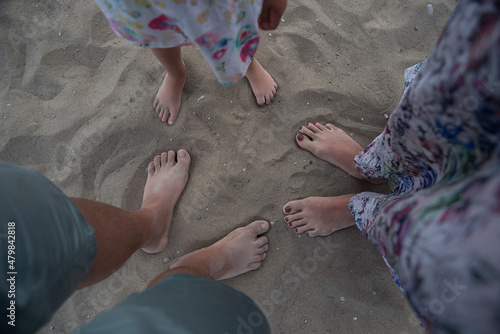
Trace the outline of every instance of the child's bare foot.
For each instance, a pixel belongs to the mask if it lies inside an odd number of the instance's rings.
[[[161,85],[154,101],[153,106],[158,114],[162,122],[166,122],[168,118],[168,125],[173,125],[177,117],[180,110],[182,92],[185,81],[185,75],[186,69],[184,63],[182,62],[184,68],[178,69],[182,74],[176,76],[170,73],[167,73]]]
[[[354,165],[354,159],[356,155],[363,151],[363,148],[353,139],[342,130],[329,123],[325,125],[316,122],[312,123],[306,122],[306,126],[300,126],[299,129],[300,134],[296,135],[296,140],[299,146],[309,151],[319,158],[328,162],[342,169],[351,176],[377,184],[387,182],[384,180],[371,180],[364,177],[357,171]]]
[[[171,265],[170,269],[178,268],[182,267],[193,268],[207,276],[217,280],[221,280],[231,278],[259,268],[262,262],[266,257],[266,253],[268,249],[268,239],[264,236],[259,236],[269,230],[269,223],[265,221],[260,220],[253,222],[246,226],[230,232],[227,236],[210,246],[185,255],[179,258],[176,262]]]
[[[271,76],[261,65],[258,61],[254,58],[250,64],[248,69],[246,75],[249,81],[253,92],[256,98],[257,104],[261,106],[265,104],[269,104],[274,97],[276,93],[278,86],[275,82]]]
[[[188,178],[188,171],[190,163],[190,157],[187,151],[182,149],[177,152],[177,157],[175,151],[164,152],[154,158],[154,161],[150,162],[148,166],[148,174],[144,192],[141,210],[147,214],[151,215],[152,223],[150,236],[144,245],[143,250],[148,253],[156,253],[165,249],[168,243],[168,236],[173,214],[173,209],[177,202],[179,197],[184,189]]]
[[[322,236],[326,236],[338,230],[346,228],[355,224],[355,221],[348,208],[348,204],[353,194],[336,197],[309,197],[301,200],[291,201],[285,204],[283,210],[287,215],[284,219],[287,224],[297,233],[305,233],[311,237]]]

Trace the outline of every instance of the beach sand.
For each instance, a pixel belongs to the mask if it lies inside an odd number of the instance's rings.
[[[324,238],[299,237],[284,224],[282,208],[287,201],[313,195],[332,196],[365,191],[387,192],[387,186],[373,186],[352,177],[298,147],[294,140],[298,126],[307,121],[330,122],[342,128],[363,146],[369,144],[383,129],[403,90],[403,69],[426,59],[456,4],[455,0],[434,0],[432,16],[425,1],[326,0],[291,0],[277,31],[262,32],[257,58],[279,84],[278,94],[269,106],[258,107],[246,79],[230,88],[219,85],[204,59],[194,47],[183,47],[183,55],[188,71],[180,116],[173,127],[161,123],[151,105],[164,75],[162,68],[149,50],[130,45],[116,37],[93,1],[26,1],[2,0],[0,10],[0,159],[35,170],[45,175],[70,196],[91,199],[130,209],[139,208],[146,177],[145,168],[155,155],[167,150],[187,149],[192,157],[189,182],[176,207],[168,249],[154,256],[137,251],[120,270],[103,282],[75,293],[38,333],[67,333],[90,321],[98,314],[120,303],[130,294],[142,290],[177,257],[216,241],[235,228],[260,218],[270,221],[268,257],[259,270],[223,282],[253,298],[266,314],[274,333],[422,333],[413,311],[392,278],[378,251],[353,227]]]

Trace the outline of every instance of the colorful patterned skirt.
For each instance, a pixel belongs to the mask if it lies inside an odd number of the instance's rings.
[[[436,46],[426,61],[407,70],[404,94],[383,132],[361,153],[355,158],[355,165],[362,175],[374,179],[387,179],[393,186],[391,193],[386,195],[365,192],[352,197],[349,207],[360,230],[381,252],[429,332],[436,333],[498,333],[500,329],[500,73],[500,6],[498,1],[478,1],[466,0],[459,4],[444,30]]]
[[[240,80],[246,73],[248,67],[257,49],[259,42],[258,18],[262,7],[262,0],[223,0],[219,1],[199,0],[95,0],[99,6],[117,35],[128,42],[140,46],[154,48],[169,48],[192,44],[198,48],[210,65],[220,83],[225,86],[231,86]]]

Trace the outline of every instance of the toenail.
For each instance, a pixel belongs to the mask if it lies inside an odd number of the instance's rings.
[[[288,225],[291,227],[292,225],[291,221]]]
[[[186,156],[186,155],[185,151],[179,151],[178,154],[180,158],[181,156],[181,158]]]
[[[309,236],[309,232],[306,232],[306,235]]]
[[[299,126],[299,130],[300,130],[304,127],[301,126]]]
[[[298,136],[297,134],[297,140],[302,141],[304,139],[303,135],[299,134]]]
[[[284,222],[288,222],[288,218],[286,216],[284,220],[286,221]]]
[[[291,211],[291,207],[287,206],[286,208],[285,206],[285,211],[286,213],[290,213]]]
[[[298,229],[295,229],[295,232],[298,232]]]
[[[316,122],[311,123],[314,125],[316,125]]]
[[[304,123],[307,125],[305,126],[309,125],[309,122]]]

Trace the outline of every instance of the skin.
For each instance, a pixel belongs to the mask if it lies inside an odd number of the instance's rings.
[[[273,30],[277,28],[280,22],[280,20],[287,6],[287,0],[264,0],[258,22],[259,22],[259,28],[263,30]]]
[[[167,72],[156,96],[153,106],[162,122],[166,122],[168,119],[168,125],[173,125],[177,118],[181,105],[181,97],[183,88],[185,83],[186,71],[186,67],[181,57],[181,47],[176,47],[174,48],[152,48],[153,53],[163,66]]]
[[[285,222],[298,234],[305,233],[310,237],[325,236],[337,231],[354,225],[355,221],[348,208],[348,204],[353,194],[335,197],[311,197],[286,203],[283,208]],[[296,141],[299,146],[331,164],[340,168],[350,175],[359,179],[378,184],[386,180],[370,180],[362,176],[354,166],[354,157],[363,151],[361,146],[342,130],[331,124],[307,123],[299,128],[299,132],[296,136]]]
[[[153,53],[166,70],[166,74],[156,96],[153,106],[162,122],[166,122],[170,125],[174,124],[178,116],[181,107],[182,97],[182,91],[185,83],[186,73],[186,68],[181,56],[181,47],[176,47],[172,48],[152,48]],[[277,91],[278,86],[272,77],[254,57],[248,68],[246,75],[258,105],[262,106],[271,103]],[[277,28],[287,5],[287,0],[265,0],[258,21],[260,28],[264,30],[273,30]]]
[[[172,274],[180,272],[187,273],[216,280],[223,280],[237,276],[259,268],[266,257],[266,253],[268,249],[268,238],[261,235],[269,230],[269,223],[265,221],[259,220],[251,223],[244,227],[239,228],[231,232],[225,237],[208,247],[190,253],[179,258],[175,263],[171,265],[170,270],[159,276],[151,282],[150,286],[155,285],[165,277]]]
[[[76,198],[71,199],[89,223],[94,229],[98,251],[93,265],[88,275],[79,286],[80,289],[96,283],[106,278],[121,267],[134,252],[141,248],[148,253],[156,253],[165,249],[168,245],[169,233],[172,221],[173,211],[182,192],[186,186],[191,158],[186,150],[181,149],[177,152],[173,151],[164,152],[157,156],[149,163],[141,208],[136,211],[129,211],[99,202]],[[269,223],[265,221],[255,221],[244,227],[236,229],[214,244],[181,257],[165,272],[152,281],[150,286],[159,283],[164,277],[177,273],[185,273],[220,280],[237,276],[260,267],[268,249],[268,237],[262,236],[269,228]]]
[[[78,288],[82,288],[96,283],[104,279],[120,268],[127,259],[136,251],[141,248],[151,253],[158,252],[168,246],[168,234],[172,220],[173,209],[186,184],[188,177],[188,171],[191,159],[189,153],[183,149],[176,152],[172,151],[164,152],[157,156],[148,166],[148,174],[143,197],[143,201],[140,209],[136,211],[129,211],[99,202],[76,198],[71,199],[89,223],[94,229],[98,251],[93,265],[89,273]]]

